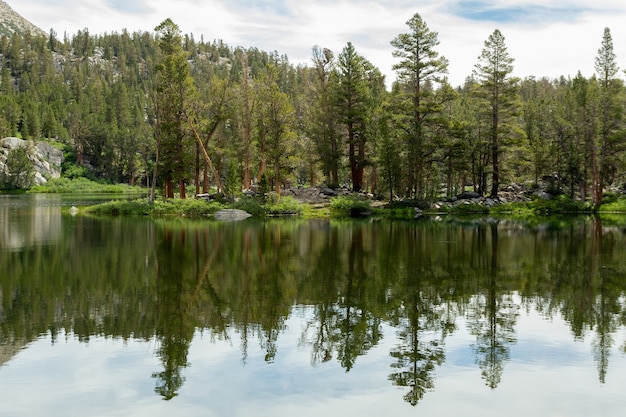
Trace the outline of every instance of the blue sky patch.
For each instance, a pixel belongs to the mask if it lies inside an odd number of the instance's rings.
[[[135,14],[139,13],[143,13],[151,9],[144,0],[106,0],[105,2],[107,6],[108,6],[115,10],[127,13]]]
[[[276,16],[291,16],[291,11],[288,4],[285,0],[264,0],[260,1],[248,0],[244,0],[236,2],[231,2],[227,1],[222,3],[228,6],[243,11],[252,9],[257,10]]]
[[[534,24],[553,21],[570,21],[574,20],[582,13],[591,9],[571,7],[550,7],[535,5],[500,6],[496,3],[483,1],[461,1],[453,8],[452,13],[456,15],[470,20],[501,23],[511,23]]]

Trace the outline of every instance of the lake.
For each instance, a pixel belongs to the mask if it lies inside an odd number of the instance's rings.
[[[585,217],[528,223],[489,218],[400,221],[284,220],[229,222],[178,219],[100,218],[69,214],[68,206],[92,204],[92,198],[51,195],[0,196],[0,416],[320,416],[623,416],[626,402],[626,222]]]

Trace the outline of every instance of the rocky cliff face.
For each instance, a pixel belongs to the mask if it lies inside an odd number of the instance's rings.
[[[14,11],[6,2],[0,0],[0,35],[4,34],[8,36],[12,35],[14,32],[23,33],[29,32],[34,35],[47,35],[44,31],[33,24]]]
[[[0,172],[4,172],[7,156],[12,149],[26,146],[30,150],[29,154],[29,158],[33,164],[35,171],[35,185],[41,185],[46,183],[49,178],[59,178],[61,175],[61,165],[63,161],[63,155],[61,150],[56,148],[48,143],[39,141],[28,141],[13,137],[0,139]]]

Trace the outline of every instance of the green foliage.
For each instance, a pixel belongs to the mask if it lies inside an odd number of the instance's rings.
[[[7,190],[27,189],[31,187],[34,181],[35,172],[33,164],[29,158],[29,148],[26,146],[20,146],[9,151],[5,165],[5,172],[0,172],[0,188]]]
[[[136,200],[119,200],[111,201],[87,207],[83,210],[87,213],[102,215],[125,215],[129,216],[133,215],[138,216],[143,216],[152,214],[153,206],[145,199],[138,199]]]
[[[135,186],[130,186],[126,184],[110,184],[98,182],[82,177],[72,179],[61,177],[63,178],[52,179],[43,185],[32,187],[29,191],[33,193],[56,193],[79,194],[99,194],[112,193],[119,194],[146,193],[145,189]]]
[[[277,201],[268,203],[265,208],[268,216],[284,216],[288,215],[297,216],[301,215],[304,211],[303,205],[293,198],[288,196],[284,196],[286,197],[282,197]]]
[[[88,178],[86,179],[95,180],[95,177],[91,171],[87,168],[83,166],[79,166],[75,164],[69,163],[65,163],[63,169],[63,177],[69,179]]]
[[[626,197],[624,196],[619,197],[614,196],[612,197],[602,199],[604,202],[598,211],[608,213],[626,213]]]
[[[584,187],[597,204],[604,184],[624,178],[625,121],[626,88],[617,75],[610,31],[606,29],[596,61],[596,74],[589,78],[581,76],[555,79],[529,77],[522,81],[510,76],[514,57],[509,57],[502,34],[497,30],[489,37],[473,73],[462,86],[450,86],[444,79],[449,62],[437,52],[439,35],[430,29],[418,13],[406,22],[408,30],[391,40],[398,79],[387,92],[379,70],[349,44],[337,56],[329,49],[313,47],[313,67],[291,65],[286,57],[253,49],[232,48],[220,41],[196,42],[168,18],[152,32],[115,33],[93,36],[86,30],[60,40],[52,32],[48,40],[16,33],[3,41],[1,54],[5,56],[0,73],[0,135],[49,140],[65,144],[63,175],[71,179],[83,177],[106,182],[147,183],[156,170],[158,187],[168,183],[168,194],[181,184],[202,183],[202,157],[195,172],[196,141],[190,125],[191,121],[215,166],[207,176],[213,187],[219,175],[233,173],[223,168],[234,158],[240,175],[227,178],[223,187],[229,197],[263,170],[276,187],[297,178],[299,182],[314,185],[324,182],[333,189],[348,180],[354,189],[364,188],[391,201],[397,197],[431,199],[444,191],[449,197],[470,185],[482,195],[504,183],[539,182],[548,175],[556,179],[550,193],[560,189],[574,199]],[[260,204],[265,204],[265,192],[259,192]]]
[[[229,162],[225,180],[224,185],[224,192],[227,198],[230,202],[234,202],[236,196],[240,191],[241,181],[239,177],[238,168],[238,164],[234,158],[229,161]]]
[[[93,214],[102,215],[151,216],[157,217],[170,216],[177,216],[194,218],[207,217],[224,207],[221,203],[192,199],[171,199],[163,200],[159,199],[151,204],[146,198],[132,200],[116,200],[85,208],[85,212]]]
[[[337,196],[330,201],[331,213],[340,217],[349,217],[369,212],[371,212],[371,202],[355,195],[351,195],[347,196]]]
[[[267,198],[269,191],[270,185],[267,177],[264,172],[261,176],[258,187],[257,194],[257,198],[260,203],[261,204],[265,204],[267,202]]]
[[[593,210],[590,203],[586,202],[576,201],[565,195],[560,195],[548,200],[538,198],[530,202],[504,204],[492,208],[490,212],[493,214],[509,214],[520,218],[534,216],[546,216],[558,214],[566,214],[589,213]]]
[[[279,216],[301,216],[305,211],[305,205],[300,203],[292,197],[286,196],[279,199],[270,198],[265,204],[262,204],[259,199],[248,197],[241,198],[232,205],[233,208],[243,210],[251,214],[256,217]]]
[[[262,217],[266,215],[266,209],[264,204],[261,199],[248,197],[246,196],[241,198],[231,205],[233,208],[246,211],[256,217]]]

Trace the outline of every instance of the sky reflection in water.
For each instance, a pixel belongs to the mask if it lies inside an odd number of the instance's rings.
[[[204,332],[196,331],[189,350],[189,366],[183,370],[185,381],[178,395],[170,401],[163,401],[154,392],[155,379],[150,376],[162,366],[155,353],[158,342],[95,337],[80,343],[73,334],[62,335],[53,344],[49,335],[42,336],[0,368],[0,400],[3,405],[0,415],[22,416],[31,415],[62,416],[83,414],[93,416],[167,416],[172,414],[190,416],[345,416],[414,415],[416,409],[401,399],[407,388],[393,386],[388,379],[392,360],[388,354],[396,342],[393,328],[385,325],[383,342],[358,359],[354,368],[348,373],[334,360],[312,366],[310,350],[302,347],[299,340],[305,324],[301,316],[311,309],[301,307],[287,322],[287,330],[279,337],[279,349],[273,363],[264,362],[265,353],[258,344],[251,343],[245,363],[242,359],[241,341],[235,333],[230,340],[215,340]],[[579,416],[623,416],[626,358],[615,348],[611,353],[611,365],[604,385],[600,383],[591,345],[593,335],[572,343],[569,327],[558,318],[548,321],[533,313],[522,313],[517,326],[518,343],[511,348],[511,359],[506,364],[501,382],[495,390],[490,389],[482,378],[471,348],[476,338],[466,333],[463,321],[458,322],[460,330],[446,340],[446,362],[435,370],[435,388],[426,394],[418,406],[419,411],[431,415],[501,416],[556,415]],[[625,342],[615,339],[615,347]]]

